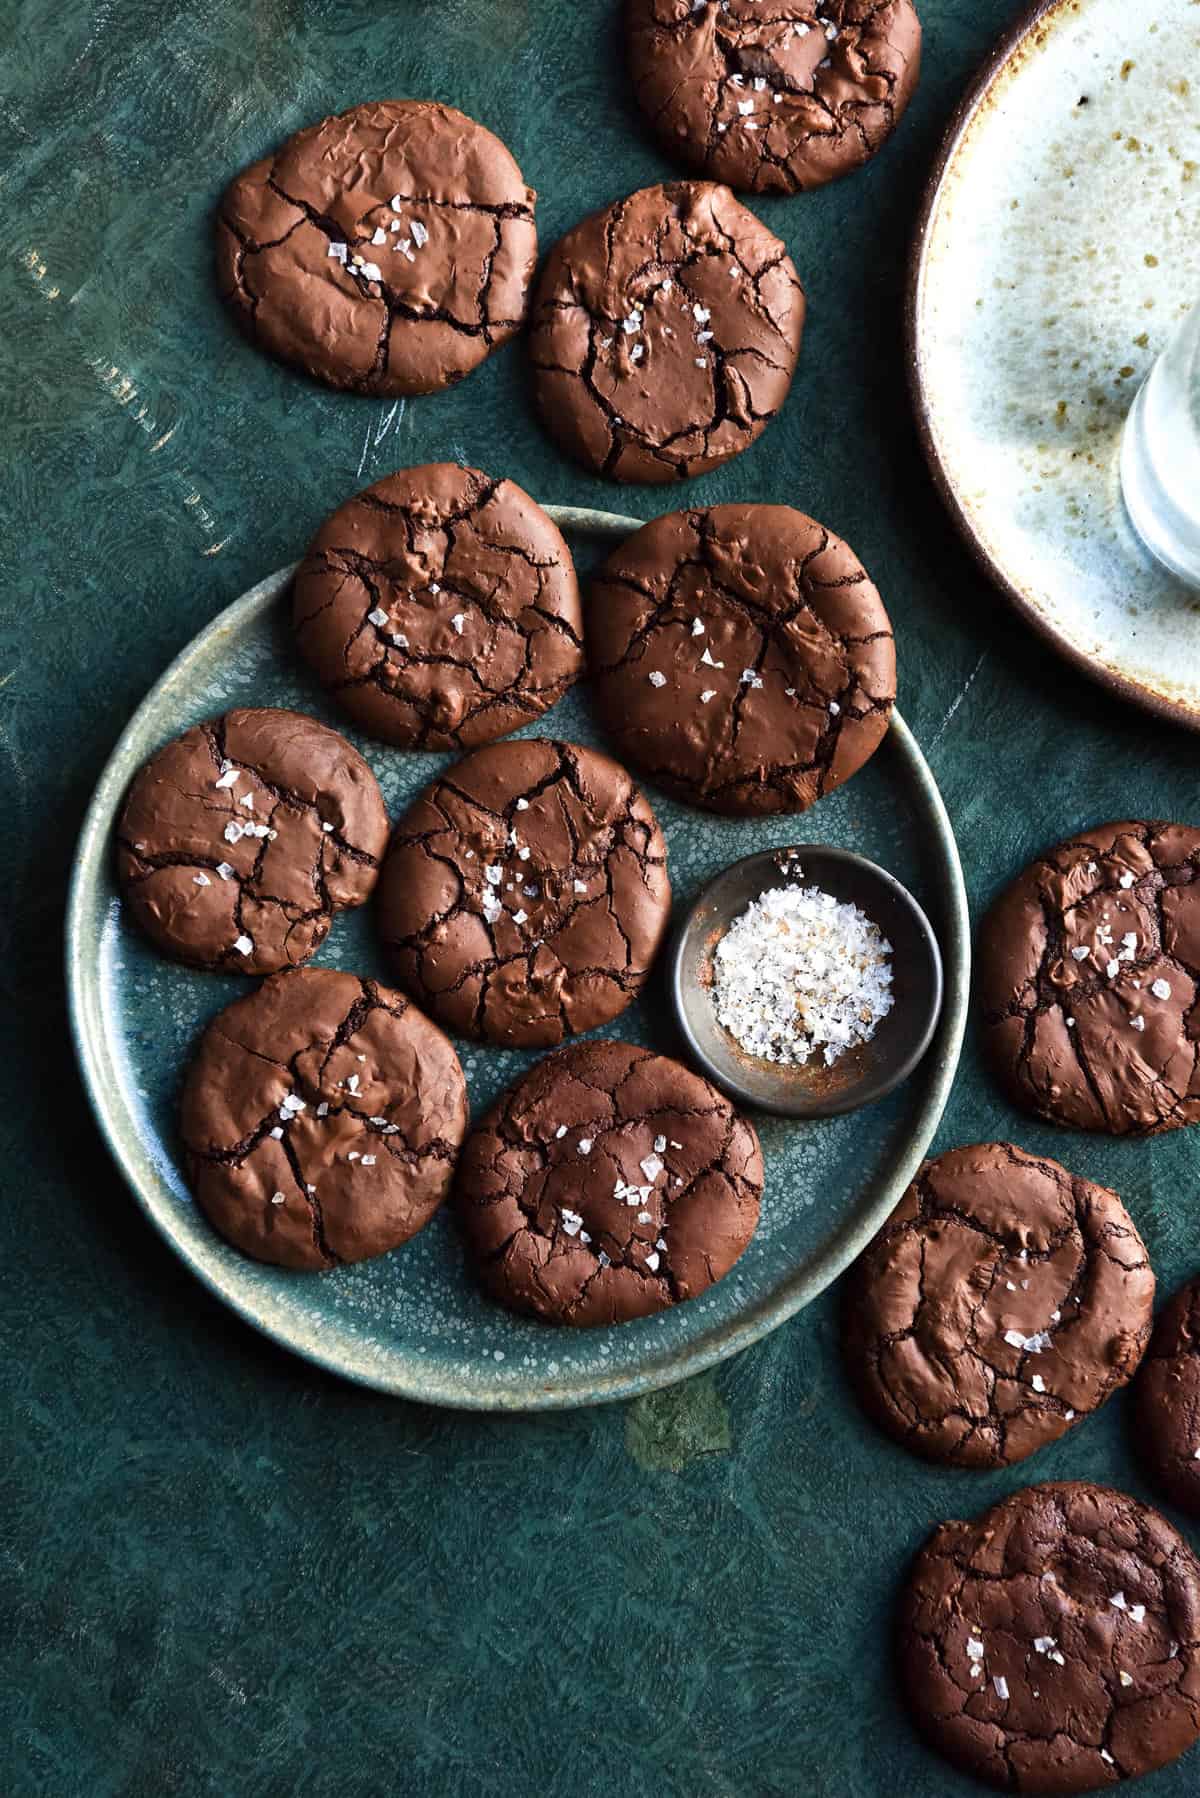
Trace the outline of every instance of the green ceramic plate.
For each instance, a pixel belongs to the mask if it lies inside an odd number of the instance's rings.
[[[809,839],[855,849],[888,868],[921,900],[939,933],[946,969],[946,1008],[932,1048],[910,1079],[883,1103],[846,1117],[804,1124],[758,1117],[767,1170],[760,1231],[729,1277],[697,1301],[614,1330],[560,1331],[517,1318],[483,1300],[468,1278],[448,1208],[412,1243],[376,1261],[315,1276],[290,1275],[246,1260],[213,1234],[186,1191],[174,1129],[180,1076],[200,1030],[247,985],[235,978],[192,972],[160,958],[128,925],[113,875],[112,830],[130,776],[155,748],[197,720],[246,704],[287,705],[312,713],[344,731],[369,758],[394,817],[446,758],[393,751],[351,733],[291,653],[284,601],[292,570],[281,570],[229,607],[176,660],[133,716],[99,782],[80,840],[68,912],[67,963],[73,1026],[85,1084],[113,1154],[147,1215],[195,1273],[239,1314],[289,1349],[359,1382],[425,1402],[494,1409],[551,1408],[615,1399],[675,1382],[743,1349],[793,1315],[836,1277],[876,1230],[907,1185],[940,1119],[960,1053],[968,991],[969,939],[965,892],[953,833],[930,771],[899,715],[879,753],[859,776],[805,819],[726,820],[685,808],[649,789],[668,842],[677,917],[718,868],[757,849]],[[367,907],[337,919],[316,961],[386,978]],[[638,1002],[609,1033],[679,1054],[661,967]],[[476,1114],[535,1057],[462,1042],[459,1046]],[[638,522],[607,514],[551,508],[584,571]],[[603,745],[581,686],[530,732]]]

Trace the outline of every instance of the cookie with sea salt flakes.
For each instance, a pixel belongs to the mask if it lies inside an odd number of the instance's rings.
[[[222,295],[252,342],[328,385],[376,395],[429,394],[459,381],[520,328],[537,255],[535,200],[510,152],[491,132],[452,107],[427,101],[392,100],[361,104],[300,131],[232,181],[220,205],[217,226],[217,274]]]
[[[293,583],[293,621],[299,647],[325,686],[366,731],[405,748],[429,750],[468,749],[497,738],[540,716],[562,696],[583,670],[582,617],[578,580],[567,544],[549,516],[517,485],[466,467],[443,463],[397,471],[342,504],[319,528]]]
[[[855,170],[882,147],[902,116],[918,83],[922,27],[910,0],[710,0],[628,0],[630,62],[636,97],[671,154],[739,190],[792,193],[815,188]]]
[[[946,1522],[935,1531],[917,1557],[900,1604],[897,1660],[912,1716],[933,1747],[966,1772],[1008,1792],[1071,1794],[1106,1788],[1165,1765],[1185,1752],[1200,1735],[1200,1563],[1183,1537],[1159,1513],[1126,1494],[1087,1482],[1041,1484],[1016,1492],[969,1522]]]
[[[649,522],[612,553],[593,581],[586,620],[588,658],[599,710],[620,754],[673,794],[714,811],[744,814],[801,812],[852,776],[875,751],[887,730],[896,693],[896,660],[891,625],[880,596],[850,546],[825,527],[792,507],[752,504],[728,504],[670,514]]]
[[[454,1200],[481,1283],[497,1301],[549,1323],[588,1326],[613,1324],[648,1315],[694,1297],[725,1276],[745,1249],[757,1225],[764,1172],[755,1130],[711,1084],[676,1061],[627,1044],[605,1041],[570,1046],[541,1061],[501,1097],[468,1138],[459,1167]]]
[[[674,182],[641,190],[586,219],[560,241],[547,259],[531,309],[530,340],[537,399],[546,424],[566,452],[599,474],[623,481],[671,482],[717,467],[752,444],[784,403],[798,356],[805,315],[805,293],[784,244],[723,186],[700,182]]]
[[[547,1048],[609,1021],[630,1004],[643,986],[668,923],[670,896],[665,843],[653,811],[624,768],[597,751],[569,743],[518,738],[480,749],[441,773],[398,822],[382,873],[377,912],[380,934],[401,982],[419,1004],[455,1032],[508,1047]]]
[[[846,1366],[866,1411],[905,1447],[928,1458],[966,1467],[998,1467],[1020,1461],[1097,1409],[1133,1376],[1149,1340],[1155,1281],[1140,1235],[1117,1195],[1008,1143],[993,1142],[950,1151],[923,1166],[891,1218],[860,1259],[847,1291],[843,1340]]]
[[[304,962],[321,945],[337,912],[363,904],[375,885],[388,836],[388,819],[378,783],[364,759],[342,736],[308,716],[280,708],[237,709],[188,730],[158,751],[134,778],[118,825],[117,874],[133,919],[161,951],[198,968],[256,975],[269,974]]]
[[[1127,821],[1104,824],[1067,840],[1031,863],[992,906],[979,935],[979,995],[985,1043],[993,1069],[1013,1102],[1050,1121],[1114,1135],[1149,1135],[1200,1122],[1200,827],[1161,822]]]
[[[274,976],[217,1015],[208,1027],[189,1071],[182,1098],[181,1125],[193,1192],[212,1225],[245,1254],[285,1268],[318,1271],[381,1254],[412,1238],[446,1198],[468,1119],[465,1079],[453,1047],[443,1033],[401,995],[370,980],[323,968],[295,970]]]
[[[1200,1276],[1183,1285],[1171,1298],[1158,1317],[1136,1386],[1136,1424],[1142,1455],[1158,1487],[1180,1508],[1200,1517]]]

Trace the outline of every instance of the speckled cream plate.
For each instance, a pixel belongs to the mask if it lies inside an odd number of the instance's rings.
[[[929,769],[900,718],[867,769],[803,820],[727,821],[687,809],[648,789],[667,836],[677,917],[717,869],[753,850],[812,837],[859,850],[890,869],[919,896],[939,932],[947,976],[946,1004],[935,1043],[908,1082],[885,1101],[858,1114],[811,1125],[757,1118],[765,1151],[766,1187],[760,1230],[732,1274],[700,1300],[618,1329],[561,1331],[516,1318],[482,1299],[467,1276],[448,1208],[412,1243],[374,1262],[307,1277],[264,1267],[237,1254],[215,1235],[189,1198],[174,1127],[182,1069],[207,1020],[248,986],[239,979],[190,971],[160,958],[128,925],[113,877],[112,832],[129,779],[153,749],[191,724],[238,704],[290,705],[347,728],[291,653],[285,605],[291,570],[282,570],[225,610],[178,658],[134,715],[99,782],[79,844],[67,925],[68,982],[76,1044],[91,1101],[113,1153],[143,1208],[186,1263],[243,1318],[312,1361],[382,1390],[445,1405],[516,1410],[584,1404],[635,1394],[693,1374],[754,1342],[801,1308],[848,1264],[892,1209],[919,1162],[942,1113],[959,1055],[967,1001],[969,942],[966,900],[954,836]],[[375,767],[393,818],[447,759],[393,751],[347,731]],[[317,961],[387,979],[367,907],[336,920]],[[678,1053],[661,967],[641,999],[608,1033]],[[535,1057],[459,1043],[475,1115]],[[637,520],[551,508],[585,573]],[[603,746],[579,687],[532,731]]]
[[[1118,455],[1121,426],[1137,388],[1178,321],[1200,297],[1200,5],[1194,0],[1042,0],[1014,26],[989,59],[952,121],[927,194],[914,247],[909,296],[910,363],[919,423],[938,485],[980,560],[1044,639],[1120,693],[1161,715],[1200,730],[1200,596],[1184,588],[1146,553],[1127,522],[1119,492]]]

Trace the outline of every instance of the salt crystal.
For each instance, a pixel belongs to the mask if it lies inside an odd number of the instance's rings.
[[[330,242],[327,249],[327,259],[335,259],[344,266],[347,260],[348,246],[343,242]]]
[[[419,247],[423,247],[428,241],[428,232],[426,227],[418,221],[413,221],[411,233],[414,243]]]
[[[222,880],[228,880],[234,876],[235,871],[232,865],[223,861],[217,864],[216,871]]]
[[[1007,1701],[1009,1697],[1009,1690],[1007,1682],[1003,1675],[995,1675],[992,1682],[997,1696],[1001,1701]]]
[[[249,956],[252,952],[254,947],[252,939],[248,936],[244,934],[238,936],[233,946],[238,953],[245,957]]]
[[[639,1164],[647,1180],[653,1182],[663,1170],[664,1164],[659,1156],[652,1155],[641,1160]]]
[[[702,704],[706,704],[710,702],[712,698],[716,696],[716,689],[704,689],[700,695],[700,700]]]
[[[279,1126],[275,1126],[270,1130],[269,1135],[273,1140],[282,1140],[285,1131]]]
[[[1084,946],[1077,946],[1070,951],[1072,958],[1079,962],[1087,959],[1089,952],[1088,948]]]
[[[651,684],[657,688],[663,688],[667,683],[667,676],[661,672],[656,670],[649,673],[647,678]]]
[[[655,1153],[660,1155],[667,1149],[667,1139],[664,1135],[660,1135],[655,1138],[653,1146]]]
[[[1129,1687],[1133,1685],[1133,1676],[1123,1669],[1119,1671],[1119,1678],[1120,1682],[1123,1687]]]
[[[272,1205],[278,1206],[286,1203],[285,1194],[281,1191],[277,1191],[273,1193],[271,1201]]]
[[[388,615],[382,608],[376,607],[368,613],[368,621],[374,625],[380,627],[388,623]]]
[[[573,891],[577,894],[586,893],[586,883],[576,878],[573,882]]]
[[[516,799],[516,811],[524,811],[529,809],[529,801],[524,797]]]
[[[527,921],[528,915],[524,909],[520,908],[512,914],[513,922],[518,925],[522,924]]]
[[[590,1154],[593,1146],[593,1139],[585,1137],[579,1139],[577,1146],[578,1150],[581,1155],[586,1156]]]
[[[1135,877],[1132,872],[1127,871],[1120,876],[1119,883],[1120,887],[1127,890],[1135,884]]]
[[[387,237],[387,233],[384,228],[380,227],[375,230],[371,240],[372,246],[382,246],[386,241]]]
[[[193,878],[193,883],[199,887],[208,887],[211,883],[208,876],[203,873],[197,873]]]
[[[1157,999],[1166,1000],[1171,996],[1171,988],[1166,980],[1159,978],[1151,983],[1150,991]]]
[[[651,1252],[645,1256],[645,1266],[652,1272],[656,1272],[660,1264],[660,1255],[656,1252]]]
[[[363,1167],[376,1165],[377,1157],[373,1155],[363,1155],[361,1158]]]

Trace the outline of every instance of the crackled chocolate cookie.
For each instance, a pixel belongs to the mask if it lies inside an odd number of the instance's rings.
[[[388,836],[388,819],[378,784],[367,762],[340,735],[311,718],[287,709],[241,709],[194,727],[156,753],[134,778],[118,827],[118,875],[134,920],[162,951],[196,967],[256,975],[272,973],[305,961],[322,944],[336,912],[363,904],[375,884]]]
[[[666,515],[650,522],[612,553],[593,583],[587,623],[588,653],[598,706],[621,754],[678,797],[715,811],[752,814],[802,811],[850,778],[873,753],[887,731],[897,686],[892,629],[879,594],[849,546],[814,520],[786,506],[730,504]]]
[[[506,1046],[546,1047],[610,1021],[637,996],[665,930],[670,903],[665,844],[652,810],[623,768],[602,754],[573,744],[519,739],[479,750],[441,774],[398,823],[381,877],[378,912],[381,935],[404,986],[423,1007],[453,1031]]]
[[[1141,1239],[1118,1196],[1008,1143],[988,1143],[950,1151],[923,1166],[891,1218],[858,1263],[847,1293],[844,1335],[845,1362],[864,1406],[881,1426],[916,1453],[961,1466],[992,1467],[1018,1462],[1096,1409],[1132,1377],[1149,1339],[1155,1281]]]
[[[217,225],[217,267],[220,290],[253,342],[331,386],[380,395],[428,394],[460,380],[517,331],[524,317],[537,249],[533,194],[507,148],[485,128],[451,107],[422,100],[365,103],[297,132],[275,152],[237,175],[222,198]]]
[[[585,220],[561,240],[547,259],[531,314],[531,346],[538,401],[549,428],[567,452],[598,473],[623,481],[669,482],[716,467],[752,444],[784,402],[795,366],[805,317],[804,290],[783,244],[724,187],[702,182],[676,182],[644,189]]]
[[[1160,1488],[1175,1505],[1200,1517],[1200,1277],[1179,1288],[1159,1315],[1135,1388],[1137,1427],[1143,1456]]]
[[[224,1009],[207,1028],[185,1083],[181,1119],[193,1193],[216,1230],[249,1256],[292,1269],[319,1270],[381,1254],[410,1239],[427,1223],[446,1195],[469,1118],[464,1075],[448,1037],[401,995],[374,982],[327,969],[302,969],[271,977],[255,992]]]
[[[501,1303],[549,1322],[582,1326],[612,1324],[656,1312],[695,1296],[725,1275],[744,1251],[757,1225],[764,1176],[756,1132],[712,1085],[674,1060],[623,1043],[599,1042],[571,1046],[541,1061],[500,1099],[468,1138],[456,1183],[456,1207],[483,1285]]]
[[[970,1522],[948,1522],[935,1531],[915,1561],[899,1612],[899,1664],[913,1716],[933,1746],[965,1771],[1007,1791],[1065,1794],[1089,1791],[1146,1773],[1177,1758],[1200,1736],[1200,1565],[1188,1544],[1160,1514],[1123,1493],[1085,1482],[1042,1484],[1015,1493]]]
[[[540,716],[561,697],[582,671],[582,618],[578,583],[568,547],[554,523],[518,485],[458,465],[438,464],[395,472],[346,502],[322,524],[294,580],[293,614],[298,643],[319,677],[366,731],[403,747],[429,750],[466,749],[493,740]]]
[[[815,188],[854,170],[878,151],[894,129],[916,89],[920,66],[921,26],[911,0],[693,0],[628,0],[631,68],[637,99],[670,151],[713,178],[746,190],[790,193]]]
[[[980,994],[985,1040],[995,1072],[1014,1102],[1051,1121],[1115,1135],[1157,1133],[1200,1121],[1200,828],[1161,822],[1117,822],[1072,838],[1030,864],[991,908],[979,940]]]

